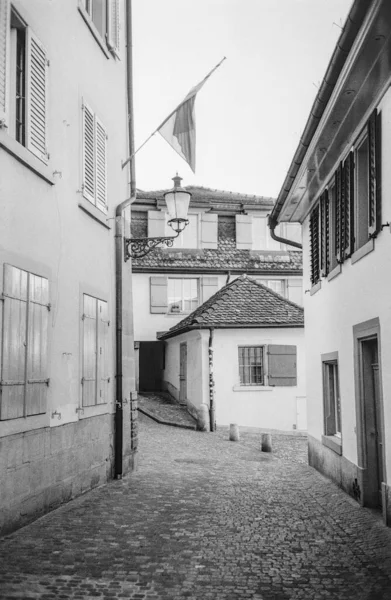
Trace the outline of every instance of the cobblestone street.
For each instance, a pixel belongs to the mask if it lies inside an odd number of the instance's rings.
[[[387,600],[391,598],[391,529],[384,526],[379,515],[360,507],[350,498],[306,464],[306,441],[304,436],[273,436],[275,451],[272,455],[260,452],[260,436],[253,429],[242,433],[240,443],[229,442],[227,428],[211,434],[160,425],[141,415],[138,471],[121,481],[115,481],[72,502],[0,541],[0,598],[85,599],[98,598],[230,600],[245,598],[263,600],[318,599]]]

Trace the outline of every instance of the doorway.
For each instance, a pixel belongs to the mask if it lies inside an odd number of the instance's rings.
[[[187,343],[180,343],[180,374],[179,378],[180,382],[180,390],[179,399],[181,404],[186,404],[187,392]]]
[[[139,343],[139,391],[144,392],[162,391],[162,386],[164,363],[164,349],[165,343],[160,341],[153,341],[151,342],[143,341]]]

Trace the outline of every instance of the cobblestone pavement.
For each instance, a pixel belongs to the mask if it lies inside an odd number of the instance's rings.
[[[275,454],[262,454],[259,449],[259,435],[253,430],[242,433],[240,443],[229,442],[226,428],[210,434],[160,425],[143,416],[140,428],[140,462],[138,471],[130,476],[93,491],[0,541],[0,598],[5,599],[62,599],[125,598],[141,600],[232,600],[241,599],[266,600],[321,600],[327,598],[342,600],[389,600],[391,596],[391,529],[385,527],[377,514],[359,507],[353,500],[304,463],[305,437],[274,436]]]

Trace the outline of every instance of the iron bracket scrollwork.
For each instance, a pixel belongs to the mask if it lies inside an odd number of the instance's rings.
[[[130,258],[140,258],[148,254],[152,250],[160,245],[165,245],[168,247],[172,247],[175,239],[180,235],[180,230],[176,235],[167,237],[136,238],[124,238],[125,250],[125,254],[124,258],[125,262]]]

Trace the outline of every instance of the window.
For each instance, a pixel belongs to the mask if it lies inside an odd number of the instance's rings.
[[[2,353],[0,387],[1,391],[0,420],[8,420],[46,413],[46,400],[49,381],[47,371],[48,314],[50,309],[48,280],[5,263],[4,267]]]
[[[198,214],[189,214],[188,217],[189,223],[181,233],[174,239],[173,244],[173,248],[196,248],[199,246],[198,241]],[[174,234],[173,230],[170,226],[166,224],[166,235],[170,236]],[[166,215],[166,220],[168,220],[168,215]]]
[[[264,351],[264,346],[247,346],[245,347],[239,347],[239,375],[240,385],[245,386],[260,386],[264,385],[264,361],[263,357]]]
[[[107,212],[107,134],[104,126],[97,116],[87,104],[83,102],[83,138],[82,142],[83,152],[83,175],[82,190],[83,196],[103,212]]]
[[[83,327],[82,366],[82,406],[85,407],[107,403],[110,379],[109,372],[109,330],[108,307],[107,302],[98,299],[84,293],[83,298],[83,313],[82,317]]]
[[[119,50],[119,33],[120,27],[119,0],[79,0],[83,17],[87,20],[93,33],[98,35],[102,40],[106,42],[108,47],[114,54],[118,56]]]
[[[173,278],[168,278],[168,312],[173,313],[190,313],[198,307],[199,303],[199,296],[198,279],[184,278],[185,279]]]
[[[269,280],[265,281],[265,284],[271,289],[277,293],[285,297],[285,280],[280,280],[274,279],[276,280]]]
[[[323,361],[323,386],[324,408],[324,421],[325,435],[333,435],[341,438],[341,407],[339,389],[338,360],[330,360],[328,361]]]

